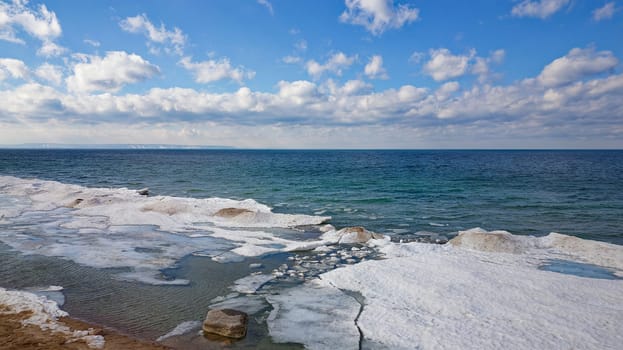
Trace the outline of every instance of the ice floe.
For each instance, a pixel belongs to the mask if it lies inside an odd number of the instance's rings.
[[[161,336],[155,340],[159,342],[171,337],[183,335],[199,329],[201,328],[202,322],[198,321],[184,321],[176,326],[176,327],[169,332]]]
[[[301,287],[295,287],[287,290],[277,295],[270,295],[265,298],[273,305],[273,310],[267,320],[270,333],[274,341],[281,343],[290,342],[303,343],[308,349],[358,349],[359,339],[360,334],[354,321],[360,311],[361,305],[353,298],[325,282],[320,280],[314,280]]]

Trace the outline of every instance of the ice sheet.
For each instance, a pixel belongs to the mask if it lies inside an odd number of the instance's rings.
[[[354,299],[324,281],[316,280],[307,283],[300,287],[294,287],[284,291],[278,295],[270,295],[266,298],[274,308],[267,321],[272,340],[279,343],[289,342],[302,343],[309,349],[315,350],[326,349],[358,349],[359,341],[359,332],[354,321],[360,310],[360,304]]]
[[[301,225],[315,225],[325,222],[329,217],[272,213],[269,207],[250,199],[239,201],[220,198],[199,199],[161,196],[141,196],[136,191],[125,189],[90,188],[51,181],[22,179],[0,175],[0,225],[5,225],[0,232],[0,240],[25,254],[39,254],[70,259],[78,263],[99,268],[130,268],[131,271],[122,273],[117,277],[153,284],[186,284],[186,280],[171,280],[162,275],[160,271],[173,266],[183,257],[190,254],[209,257],[218,262],[239,261],[248,256],[257,256],[270,253],[313,248],[326,243],[322,241],[307,242],[282,238],[272,232],[275,228],[289,228]]]
[[[320,310],[320,314],[343,307],[341,303],[335,304],[325,299],[340,300],[340,290],[356,291],[364,297],[364,308],[356,322],[364,338],[364,347],[398,349],[617,349],[623,341],[620,326],[623,322],[623,281],[581,277],[538,269],[540,264],[564,254],[567,259],[598,260],[615,269],[622,247],[575,238],[569,239],[556,234],[541,238],[516,236],[503,232],[490,233],[483,230],[472,230],[462,233],[463,237],[454,244],[440,245],[417,243],[400,244],[379,240],[374,243],[387,259],[370,261],[336,269],[321,275],[317,284],[307,283],[278,298],[269,329],[280,339],[302,342],[310,348],[317,346],[317,338],[331,337],[333,327],[347,327],[353,325],[357,316],[348,314],[333,318],[337,326],[314,328],[314,320],[307,320],[301,315],[309,310]],[[333,347],[356,350],[358,342]],[[330,298],[317,297],[323,291],[338,294]],[[312,329],[313,336],[299,334],[299,329]]]

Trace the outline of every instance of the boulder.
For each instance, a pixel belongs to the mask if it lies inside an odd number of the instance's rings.
[[[206,319],[203,324],[203,332],[206,334],[214,334],[231,338],[237,338],[237,339],[245,337],[247,331],[248,315],[241,311],[230,309],[213,309],[208,312]]]
[[[215,216],[217,216],[225,218],[230,218],[238,216],[242,214],[249,213],[253,213],[250,210],[241,208],[224,208],[222,209],[221,209],[215,213]]]
[[[384,235],[375,233],[367,230],[360,226],[355,227],[347,227],[340,230],[335,233],[339,238],[338,243],[343,244],[350,244],[365,243],[372,239],[382,239],[385,237]]]

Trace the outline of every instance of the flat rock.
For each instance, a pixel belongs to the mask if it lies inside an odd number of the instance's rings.
[[[208,312],[206,319],[203,324],[203,329],[204,333],[215,334],[231,338],[237,338],[237,339],[245,337],[247,331],[248,315],[241,311],[230,309],[213,309]]]

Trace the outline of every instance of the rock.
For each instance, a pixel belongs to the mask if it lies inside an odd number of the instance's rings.
[[[345,244],[365,243],[372,239],[382,239],[386,236],[369,231],[362,227],[359,226],[355,227],[350,227],[344,228],[336,232],[339,237],[338,243]]]
[[[148,196],[149,194],[149,188],[145,188],[137,190],[137,193],[140,195],[144,196]]]
[[[248,315],[241,311],[230,309],[213,309],[208,312],[202,328],[204,333],[221,335],[226,337],[239,339],[245,337],[247,331]]]
[[[219,216],[225,218],[230,218],[238,216],[242,214],[249,213],[253,213],[250,210],[241,208],[224,208],[222,209],[221,209],[215,213],[215,216]]]
[[[66,206],[70,208],[75,208],[76,206],[82,202],[83,202],[83,200],[82,198],[78,198],[76,199],[69,204]]]

